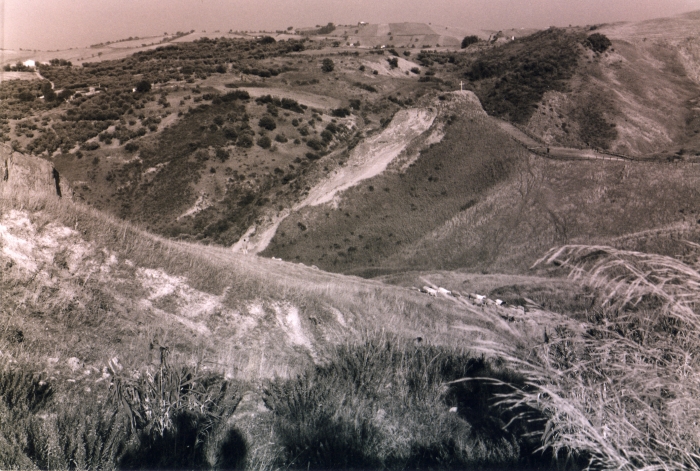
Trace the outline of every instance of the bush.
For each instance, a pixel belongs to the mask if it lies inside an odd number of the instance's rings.
[[[139,145],[133,142],[130,142],[125,145],[125,150],[130,153],[132,153],[138,150],[139,149]]]
[[[138,82],[137,83],[135,87],[137,92],[141,93],[145,93],[150,91],[152,87],[150,81],[146,80],[142,80]]]
[[[333,71],[334,69],[334,62],[329,58],[324,58],[322,62],[322,66],[321,68],[324,73],[328,73]]]
[[[229,159],[230,156],[229,151],[223,148],[218,148],[215,154],[217,159],[218,159],[222,162],[224,162]]]
[[[388,62],[391,68],[393,69],[398,67],[398,58],[394,57],[395,58],[391,58],[387,59]]]
[[[587,38],[584,44],[589,48],[594,51],[598,53],[602,53],[612,46],[611,40],[604,35],[600,33],[594,33]]]
[[[100,144],[95,141],[91,141],[93,142],[88,142],[84,143],[81,147],[82,150],[87,151],[92,151],[96,150],[100,148]]]
[[[283,134],[277,134],[275,137],[275,141],[280,143],[284,143],[288,142],[288,138]]]
[[[236,144],[239,147],[246,148],[250,148],[252,147],[254,143],[253,138],[250,134],[246,133],[239,135]]]
[[[271,139],[267,136],[265,135],[260,137],[257,141],[257,145],[265,149],[269,149],[271,145]]]
[[[323,150],[325,148],[325,144],[317,139],[309,139],[307,142],[307,146],[317,151]]]
[[[266,114],[259,120],[258,125],[262,128],[267,130],[270,131],[274,130],[276,127],[276,123],[273,117],[269,115]]]
[[[470,45],[478,43],[479,39],[476,35],[472,35],[464,37],[461,43],[461,48],[464,49],[470,46]]]
[[[346,108],[339,108],[337,109],[333,109],[332,112],[332,116],[337,117],[343,118],[351,115],[350,109]]]

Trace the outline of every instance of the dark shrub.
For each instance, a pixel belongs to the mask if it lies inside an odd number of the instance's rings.
[[[236,140],[238,136],[238,134],[234,128],[229,126],[227,126],[223,128],[224,135],[227,139],[232,140]]]
[[[215,153],[217,160],[218,158],[221,162],[225,162],[230,156],[229,151],[225,149],[221,148],[218,148]]]
[[[87,151],[92,151],[96,150],[100,148],[100,144],[98,142],[92,141],[93,142],[88,142],[84,143],[81,147],[82,150]]]
[[[307,141],[307,146],[308,146],[314,150],[318,151],[324,149],[326,145],[322,142],[316,139],[311,139]]]
[[[334,62],[329,58],[324,58],[322,62],[322,66],[321,68],[323,72],[328,73],[333,71],[334,69]]]
[[[461,48],[463,49],[469,47],[470,45],[478,43],[479,39],[476,35],[472,35],[464,37],[461,43]]]
[[[604,35],[600,33],[595,33],[586,38],[585,45],[592,50],[598,53],[602,53],[612,46],[611,40]]]
[[[349,116],[350,116],[351,112],[348,108],[340,108],[336,109],[332,109],[332,116],[337,117],[343,118]]]
[[[140,80],[136,85],[136,91],[140,93],[145,93],[150,91],[152,86],[151,85],[150,81],[146,80]]]
[[[239,136],[236,143],[237,147],[250,148],[252,147],[254,143],[253,138],[250,134],[247,133],[239,135]]]
[[[271,145],[271,139],[267,136],[265,135],[260,137],[257,141],[257,145],[265,149],[269,149]]]
[[[258,125],[263,128],[270,131],[274,130],[276,127],[276,123],[273,117],[269,115],[265,115],[259,120]]]

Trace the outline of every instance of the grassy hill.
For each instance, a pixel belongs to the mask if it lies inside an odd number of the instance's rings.
[[[336,27],[309,35],[262,37],[181,35],[141,47],[132,39],[94,47],[115,53],[75,66],[58,57],[30,80],[6,80],[0,88],[0,224],[0,468],[299,469],[696,469],[698,445],[696,331],[699,227],[695,105],[697,66],[694,32],[697,15],[640,24],[552,29],[527,35],[484,33],[476,44],[457,50],[462,30],[412,23]],[[591,147],[629,155],[611,161]],[[60,176],[63,198],[58,198],[54,177]]]

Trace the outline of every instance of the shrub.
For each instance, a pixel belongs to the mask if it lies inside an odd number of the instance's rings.
[[[257,145],[265,149],[269,149],[271,145],[271,139],[267,136],[265,135],[260,137],[257,141]]]
[[[276,127],[276,123],[274,119],[271,115],[266,114],[259,120],[258,125],[262,128],[267,130],[270,131],[274,130]]]
[[[339,108],[337,109],[333,109],[332,112],[332,116],[337,117],[343,118],[351,115],[350,109],[346,108]]]
[[[246,148],[250,148],[252,147],[254,143],[253,138],[250,134],[246,133],[239,135],[236,144],[239,147]]]
[[[307,146],[317,151],[323,150],[325,148],[325,144],[317,139],[309,139],[307,142]]]
[[[238,134],[234,128],[230,126],[227,126],[223,128],[224,136],[229,140],[235,141],[237,139],[238,135]]]
[[[277,134],[275,137],[275,141],[280,143],[284,143],[288,142],[288,138],[283,134]]]
[[[611,40],[604,35],[600,33],[594,33],[587,38],[584,44],[589,48],[594,51],[598,53],[602,53],[612,46]]]
[[[464,49],[470,46],[470,45],[478,43],[479,39],[476,35],[472,35],[464,37],[461,43],[461,48]]]
[[[152,87],[150,81],[146,80],[142,80],[138,82],[137,83],[135,87],[137,92],[141,93],[145,93],[150,91]]]
[[[333,71],[334,69],[334,62],[329,58],[324,58],[322,62],[322,66],[321,68],[324,73],[328,73]]]
[[[224,162],[229,159],[230,156],[229,151],[223,148],[218,148],[215,154],[217,159],[218,159],[222,162]]]
[[[125,145],[125,150],[128,152],[132,153],[138,150],[139,149],[139,145],[133,142],[130,142]]]

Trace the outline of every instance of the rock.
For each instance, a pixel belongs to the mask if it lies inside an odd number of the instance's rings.
[[[75,357],[70,357],[72,358],[67,359],[66,363],[69,368],[74,372],[82,368],[82,363],[79,359]]]

